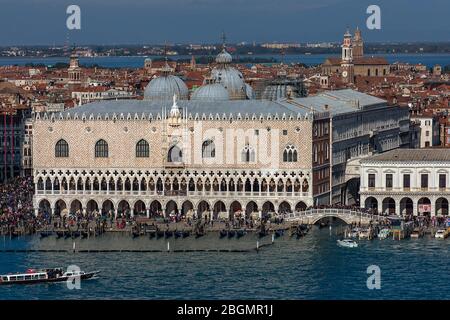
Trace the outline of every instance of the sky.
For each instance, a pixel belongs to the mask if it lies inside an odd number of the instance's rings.
[[[347,27],[354,30],[358,25],[366,42],[378,42],[450,41],[450,0],[444,0],[189,0],[0,0],[0,46],[15,45],[57,45],[64,44],[68,36],[70,43],[110,45],[127,44],[196,43],[219,43],[222,30],[226,33],[229,43],[246,42],[340,42]],[[66,26],[67,15],[66,10],[70,4],[78,5],[81,10],[81,30],[68,30]],[[381,30],[369,30],[366,26],[366,21],[369,16],[366,12],[368,5],[377,4],[381,10]]]

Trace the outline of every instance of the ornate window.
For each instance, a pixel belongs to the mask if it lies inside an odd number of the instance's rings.
[[[58,141],[55,146],[55,157],[60,158],[64,158],[69,157],[69,146],[67,142],[64,140],[62,139]]]
[[[247,145],[243,148],[241,155],[241,161],[244,162],[255,162],[255,152],[253,148],[251,146]]]
[[[169,149],[168,154],[167,161],[170,162],[182,162],[182,151],[176,144]]]
[[[95,157],[98,158],[106,158],[109,156],[108,153],[108,144],[105,140],[101,139],[102,140],[98,140],[95,145]]]
[[[283,162],[297,162],[297,158],[298,154],[296,148],[292,145],[287,145],[283,153]]]
[[[213,141],[209,139],[205,141],[204,141],[202,145],[202,157],[205,158],[215,158],[215,145]]]
[[[149,144],[146,140],[142,139],[136,144],[136,157],[139,158],[148,158],[149,156]]]

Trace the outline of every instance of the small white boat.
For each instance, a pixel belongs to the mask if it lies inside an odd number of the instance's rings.
[[[350,239],[345,239],[341,240],[337,240],[338,245],[343,247],[347,247],[351,248],[358,247],[358,245],[354,240]]]
[[[390,233],[390,229],[386,228],[382,228],[378,234],[378,238],[381,239],[387,239],[389,237]]]

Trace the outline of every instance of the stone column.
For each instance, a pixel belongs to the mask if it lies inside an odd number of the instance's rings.
[[[396,215],[401,215],[400,208],[400,200],[398,200],[394,199],[395,203],[395,211]]]
[[[413,214],[414,216],[418,216],[418,199],[412,198],[413,202]]]

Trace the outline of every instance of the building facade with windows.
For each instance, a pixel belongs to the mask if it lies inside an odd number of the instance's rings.
[[[392,151],[367,158],[361,161],[361,185],[360,189],[361,207],[374,210],[381,214],[414,215],[448,215],[450,196],[450,151],[443,149],[398,149]]]
[[[314,197],[328,191],[314,184],[313,143],[313,127],[317,121],[327,123],[327,114],[313,112],[269,101],[200,101],[175,99],[171,101],[132,100],[94,102],[57,114],[40,113],[35,115],[33,126],[33,160],[36,191],[34,201],[35,209],[54,213],[82,211],[121,214],[165,215],[191,212],[200,215],[206,212],[215,216],[242,211],[246,213],[287,212],[303,210],[314,204]],[[322,159],[329,148],[322,137],[319,157]],[[326,175],[317,179],[318,183],[329,185]]]

